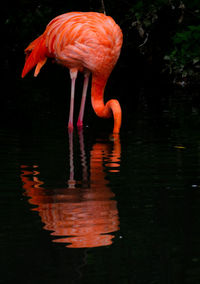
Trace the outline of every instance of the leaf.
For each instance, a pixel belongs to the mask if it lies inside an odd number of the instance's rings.
[[[193,64],[195,64],[199,62],[200,60],[200,58],[199,57],[195,57],[193,60]]]

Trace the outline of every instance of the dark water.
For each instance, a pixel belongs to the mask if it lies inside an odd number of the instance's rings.
[[[1,264],[0,283],[13,283],[17,280],[23,283],[133,283],[139,284],[186,283],[195,284],[200,283],[200,135],[200,117],[198,109],[184,92],[179,92],[155,109],[147,106],[141,97],[133,110],[130,106],[124,112],[123,129],[119,140],[110,139],[108,130],[103,131],[106,121],[101,121],[95,129],[93,122],[81,132],[74,131],[74,135],[69,135],[63,121],[40,117],[35,119],[28,111],[20,117],[14,127],[10,125],[2,128],[0,133],[1,145],[0,151],[1,163],[1,193],[0,204],[1,228],[0,232]]]

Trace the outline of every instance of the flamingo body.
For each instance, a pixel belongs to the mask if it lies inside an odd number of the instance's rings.
[[[71,93],[70,114],[68,127],[73,129],[73,110],[74,100],[75,82],[78,71],[84,72],[85,77],[81,107],[78,120],[78,126],[82,125],[89,73],[92,73],[92,89],[91,93],[92,101],[92,105],[97,115],[104,118],[114,116],[114,128],[112,132],[119,133],[121,124],[121,109],[118,100],[110,100],[105,106],[103,98],[104,90],[108,78],[119,57],[123,39],[122,33],[120,28],[112,18],[103,14],[94,12],[71,12],[59,16],[55,18],[48,24],[44,33],[32,42],[29,45],[25,50],[26,56],[26,61],[22,73],[22,78],[36,65],[34,76],[37,76],[43,66],[48,58],[54,58],[59,63],[69,68],[72,82]]]

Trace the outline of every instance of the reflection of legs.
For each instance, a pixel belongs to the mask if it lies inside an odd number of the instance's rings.
[[[74,179],[74,165],[73,148],[73,130],[72,132],[69,128],[69,160],[70,170],[70,174],[68,182],[68,187],[71,188],[75,188],[76,181]]]
[[[81,159],[82,171],[83,182],[83,185],[86,186],[86,185],[89,186],[88,183],[88,174],[87,163],[85,149],[84,144],[84,140],[83,129],[81,128],[80,127],[78,132],[79,136],[80,150]]]
[[[82,127],[83,125],[83,120],[85,105],[86,98],[88,85],[89,80],[89,76],[90,74],[91,73],[88,72],[84,73],[84,83],[83,87],[82,98],[81,103],[80,110],[78,118],[77,125],[78,127]]]
[[[68,128],[71,130],[73,130],[73,121],[74,105],[74,101],[75,87],[75,83],[77,76],[78,71],[76,69],[72,69],[70,70],[71,84],[71,92],[70,109],[69,115]]]

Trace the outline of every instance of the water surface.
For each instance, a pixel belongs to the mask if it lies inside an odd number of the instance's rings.
[[[1,248],[1,268],[0,283],[12,283],[18,279],[22,283],[155,283],[188,283],[195,284],[200,283],[200,226],[199,222],[200,208],[200,182],[199,178],[200,164],[200,134],[199,130],[200,122],[198,110],[184,94],[177,94],[167,104],[157,109],[140,107],[140,102],[133,112],[128,108],[120,138],[113,141],[109,136],[109,132],[103,131],[104,119],[98,132],[92,125],[81,132],[75,130],[73,135],[69,135],[63,123],[48,121],[43,118],[38,118],[30,125],[23,119],[24,123],[15,127],[7,126],[2,128],[0,133],[1,143],[1,202],[0,210],[1,220],[0,244]]]

